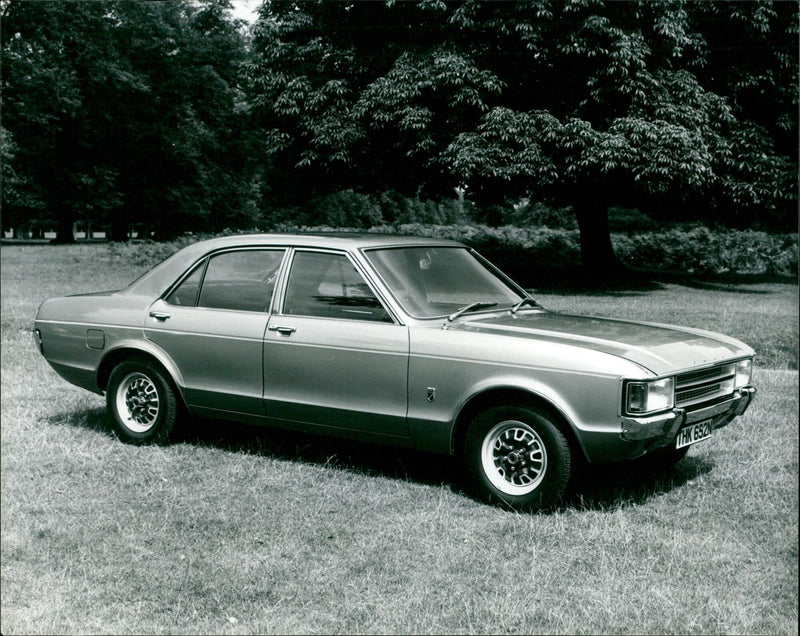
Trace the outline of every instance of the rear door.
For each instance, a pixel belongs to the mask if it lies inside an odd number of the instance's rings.
[[[363,274],[346,253],[303,249],[294,252],[280,308],[270,318],[264,346],[264,396],[267,415],[281,419],[404,437],[408,435],[406,423],[408,356],[409,346],[408,329],[393,318]]]
[[[157,344],[169,354],[182,373],[185,385],[184,394],[188,405],[207,409],[263,415],[262,386],[262,366],[263,344],[274,287],[286,250],[282,249],[244,249],[226,251],[212,255],[196,265],[173,290],[151,306],[144,328],[146,337]]]

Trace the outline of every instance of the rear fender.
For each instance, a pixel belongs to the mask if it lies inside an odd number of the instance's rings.
[[[123,341],[115,342],[115,346],[106,352],[98,368],[97,375],[97,384],[99,388],[105,390],[109,376],[114,367],[122,360],[138,355],[153,358],[164,368],[171,378],[176,388],[183,398],[184,378],[175,363],[165,351],[150,341],[138,340]]]

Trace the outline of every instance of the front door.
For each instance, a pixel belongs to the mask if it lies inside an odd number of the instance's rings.
[[[274,285],[285,253],[283,249],[250,249],[223,252],[202,260],[174,290],[151,306],[144,328],[146,337],[160,346],[175,362],[183,375],[185,400],[190,407],[258,415],[263,415],[262,388],[262,350]]]
[[[381,434],[406,437],[407,383],[409,342],[407,328],[393,320],[365,279],[346,254],[298,249],[293,258],[281,309],[270,318],[264,346],[264,396],[267,415],[279,419],[353,429]]]

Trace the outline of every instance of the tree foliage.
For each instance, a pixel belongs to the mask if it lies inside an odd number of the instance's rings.
[[[382,1],[270,0],[264,3],[250,34],[231,17],[229,1],[167,2],[5,0],[2,4],[3,119],[2,129],[3,229],[43,221],[58,223],[60,240],[70,240],[75,220],[111,227],[114,238],[125,238],[132,225],[162,238],[186,230],[216,231],[284,221],[290,213],[307,223],[461,219],[498,224],[522,203],[572,211],[581,231],[583,259],[596,270],[614,260],[606,210],[616,207],[642,210],[660,220],[701,220],[738,227],[790,228],[797,222],[798,2],[667,0]]]
[[[425,0],[413,3],[270,2],[262,8],[256,30],[254,62],[247,69],[255,108],[259,110],[267,150],[274,164],[285,166],[290,197],[302,181],[320,192],[345,186],[374,191],[393,189],[406,194],[450,192],[461,185],[480,207],[525,197],[573,206],[582,232],[584,261],[598,263],[613,261],[606,212],[610,205],[640,206],[656,213],[683,207],[693,215],[720,221],[751,222],[757,215],[779,217],[796,205],[795,179],[798,151],[779,141],[788,133],[796,138],[797,66],[797,3],[772,8],[768,3],[604,2],[597,0],[506,2]],[[744,46],[760,53],[730,68],[732,52],[726,35],[731,25]],[[765,117],[758,105],[768,101],[777,117]]]
[[[111,223],[115,238],[125,238],[129,226],[135,222],[160,235],[169,235],[186,228],[207,228],[226,221],[240,221],[247,212],[250,186],[243,149],[244,125],[235,115],[238,65],[246,52],[242,36],[228,14],[228,1],[216,0],[202,4],[138,2],[28,2],[12,0],[3,6],[3,123],[13,141],[14,188],[4,191],[4,226],[19,217],[49,216],[59,224],[58,240],[71,241],[73,223],[80,219]]]

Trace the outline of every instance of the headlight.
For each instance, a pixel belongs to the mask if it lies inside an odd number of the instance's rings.
[[[744,359],[746,360],[741,360],[736,363],[735,381],[734,386],[738,388],[746,386],[751,383],[752,369],[752,359]]]
[[[631,382],[627,383],[626,398],[626,412],[630,414],[642,414],[669,409],[674,406],[674,378],[669,378],[653,381]]]

